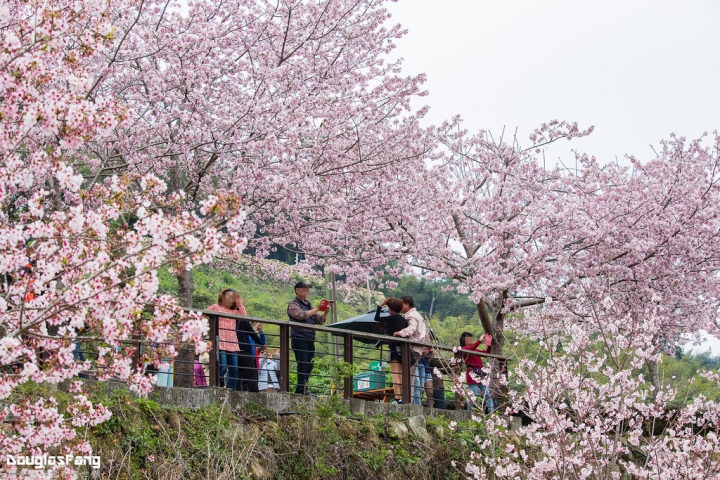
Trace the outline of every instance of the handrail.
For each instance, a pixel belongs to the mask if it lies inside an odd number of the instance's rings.
[[[342,336],[349,333],[356,337],[365,338],[382,341],[390,341],[398,343],[408,343],[412,345],[432,348],[435,350],[472,355],[503,360],[508,360],[508,357],[484,352],[479,352],[471,350],[460,349],[454,350],[454,348],[438,346],[431,343],[415,341],[408,338],[374,334],[345,329],[292,322],[288,320],[277,320],[231,314],[209,310],[189,308],[182,308],[187,312],[195,312],[200,313],[206,316],[214,316],[265,324],[276,325],[288,325],[291,327],[330,333]]]
[[[182,308],[183,312],[201,314],[209,318],[209,338],[212,343],[210,361],[204,364],[210,369],[206,374],[209,386],[220,386],[220,352],[219,348],[220,334],[219,318],[225,318],[278,326],[279,330],[280,365],[278,380],[280,391],[290,391],[290,376],[291,332],[292,328],[328,333],[343,338],[343,353],[341,358],[350,365],[358,360],[368,360],[354,355],[353,340],[368,339],[388,343],[392,342],[400,345],[401,372],[402,380],[402,399],[404,403],[410,403],[412,386],[411,369],[415,368],[411,364],[412,360],[411,347],[415,346],[431,348],[437,352],[451,352],[455,358],[449,361],[450,365],[454,365],[459,354],[470,355],[494,359],[499,362],[494,370],[500,376],[507,375],[507,365],[508,357],[489,353],[436,345],[411,339],[319,325],[313,325],[290,321],[254,317],[210,310],[191,308]],[[159,342],[146,338],[139,332],[134,332],[130,338],[120,341],[133,346],[133,364],[144,371],[143,359],[143,350]],[[184,357],[175,361],[176,365],[181,364],[183,368],[168,375],[179,376],[185,382],[188,377],[196,378],[191,366],[189,372],[185,371],[186,367],[194,365],[196,361]],[[343,395],[348,399],[353,397],[353,378],[344,378]],[[96,337],[81,336],[74,339],[84,341],[98,341]],[[455,396],[456,408],[461,408],[461,397]],[[189,351],[193,349],[186,345],[181,350]]]

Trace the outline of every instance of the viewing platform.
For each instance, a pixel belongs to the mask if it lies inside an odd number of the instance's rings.
[[[460,376],[459,361],[456,357],[460,354],[484,357],[492,361],[491,378],[498,378],[507,374],[507,358],[489,353],[467,350],[457,351],[450,347],[382,334],[381,322],[364,322],[370,324],[370,331],[359,331],[329,326],[310,325],[280,320],[275,320],[223,313],[221,317],[262,325],[266,346],[277,349],[279,353],[278,383],[280,392],[293,392],[296,386],[291,380],[291,374],[297,367],[292,355],[290,334],[293,327],[314,331],[320,338],[314,343],[325,346],[326,351],[317,350],[315,359],[326,358],[351,364],[357,369],[355,377],[345,377],[341,384],[333,385],[335,391],[348,400],[360,398],[367,400],[379,400],[386,403],[395,397],[388,392],[392,385],[392,379],[385,383],[385,369],[379,371],[371,365],[384,364],[386,352],[382,347],[389,342],[400,344],[402,352],[402,386],[412,386],[414,380],[411,376],[411,348],[416,347],[432,349],[437,358],[442,358],[440,369],[445,374],[454,370],[453,377]],[[218,311],[183,309],[187,312],[201,313],[209,319],[209,339],[212,344],[208,363],[201,363],[207,371],[207,388],[221,386],[218,344],[221,332]],[[191,387],[194,374],[194,352],[181,348],[178,356],[174,361],[175,367],[170,375],[175,379],[174,387]],[[137,365],[145,348],[154,348],[152,343],[138,335],[133,338]],[[411,388],[402,388],[402,404],[410,404],[412,400]],[[462,409],[461,399],[458,395],[455,399],[455,410]],[[372,383],[357,379],[366,379],[368,374],[373,376]],[[326,378],[327,387],[334,383],[334,379]],[[312,374],[319,379],[319,371]],[[449,386],[454,385],[454,377]],[[312,393],[331,393],[316,391]]]

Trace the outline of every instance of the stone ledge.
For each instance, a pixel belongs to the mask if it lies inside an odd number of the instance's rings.
[[[218,387],[207,387],[201,388],[157,387],[149,397],[163,406],[197,409],[205,405],[226,403],[231,408],[243,407],[246,403],[255,403],[278,413],[295,411],[300,407],[313,408],[315,404],[324,399],[285,393],[276,393],[270,394],[233,391]],[[377,416],[387,416],[393,411],[405,417],[412,417],[420,415],[432,417],[442,416],[458,422],[471,420],[470,412],[463,411],[431,409],[416,405],[408,405],[391,403],[369,402],[358,399],[341,399],[342,403],[354,414],[372,417]]]
[[[226,403],[230,408],[238,408],[250,403],[258,404],[268,409],[279,413],[295,411],[300,407],[313,408],[315,403],[324,399],[286,393],[257,393],[233,391],[219,387],[203,387],[193,388],[171,387],[156,387],[148,397],[162,406],[179,408],[198,409],[206,405]],[[457,422],[463,422],[471,419],[470,412],[465,411],[433,409],[411,404],[405,404],[370,402],[358,399],[341,399],[342,403],[354,414],[371,417],[378,416],[388,416],[391,412],[395,412],[405,417],[412,417],[420,415],[427,417],[435,417],[442,416]],[[102,388],[106,394],[111,394],[115,391],[127,387],[123,382],[108,381],[104,382],[92,380],[80,380],[89,385],[96,385]],[[63,391],[67,391],[72,381],[65,381],[57,387]]]

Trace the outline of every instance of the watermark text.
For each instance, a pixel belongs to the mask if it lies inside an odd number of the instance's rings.
[[[6,465],[33,467],[36,469],[45,469],[46,467],[63,466],[90,466],[94,469],[100,469],[100,456],[75,456],[71,454],[60,456],[46,455],[35,455],[31,456],[23,455],[6,455]]]

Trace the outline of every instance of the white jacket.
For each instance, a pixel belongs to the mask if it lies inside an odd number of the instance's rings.
[[[260,369],[258,379],[258,389],[262,391],[269,388],[273,388],[279,391],[279,384],[276,375],[276,362],[267,358],[261,358],[260,363]]]
[[[427,341],[427,329],[423,318],[415,308],[413,308],[405,313],[405,318],[408,322],[408,327],[398,332],[400,336],[421,342]],[[423,347],[419,346],[412,346],[412,348],[417,354],[422,355]]]

